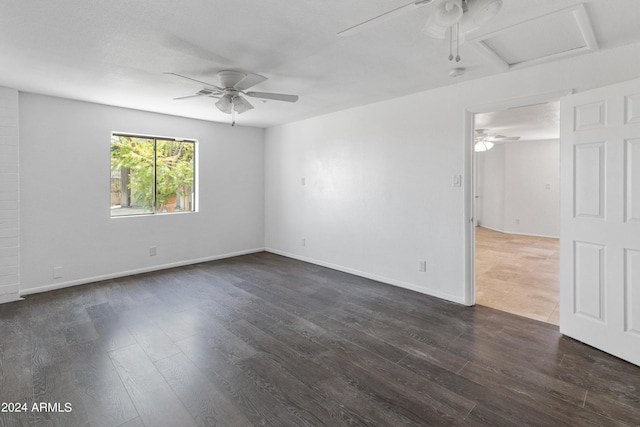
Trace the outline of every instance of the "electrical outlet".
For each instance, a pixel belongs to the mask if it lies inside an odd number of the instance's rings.
[[[545,189],[550,190],[551,188],[551,184],[546,184],[545,187]]]
[[[515,224],[520,224],[520,219],[515,219]]]
[[[305,186],[306,184],[306,178],[304,177],[302,177],[300,183],[301,181],[301,186]]]
[[[59,266],[60,267],[53,267],[53,279],[59,279],[63,277],[63,267]]]
[[[306,245],[306,238],[301,238],[301,246],[305,247]]]
[[[156,256],[157,254],[157,247],[155,246],[153,246],[149,248],[149,255],[152,256]]]

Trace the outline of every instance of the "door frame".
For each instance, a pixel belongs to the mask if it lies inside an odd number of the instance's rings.
[[[470,106],[465,109],[464,126],[465,141],[464,146],[464,208],[465,268],[464,304],[468,306],[475,306],[475,224],[476,220],[475,215],[476,201],[475,197],[476,173],[476,154],[474,150],[474,114],[484,113],[525,106],[557,101],[564,97],[573,94],[573,89],[564,90],[508,99],[474,106]]]

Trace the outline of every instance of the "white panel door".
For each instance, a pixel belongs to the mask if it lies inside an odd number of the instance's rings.
[[[640,79],[568,96],[561,101],[561,284],[560,329],[562,333],[640,366]]]

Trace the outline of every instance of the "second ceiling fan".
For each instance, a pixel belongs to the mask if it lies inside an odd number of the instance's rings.
[[[495,144],[497,142],[517,141],[521,138],[518,136],[508,137],[508,136],[497,134],[491,132],[487,129],[475,129],[475,138],[474,151],[478,152],[482,152],[490,150]]]

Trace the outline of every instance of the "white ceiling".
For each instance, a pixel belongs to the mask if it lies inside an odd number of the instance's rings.
[[[559,101],[546,103],[507,109],[494,112],[476,114],[474,117],[475,129],[485,129],[494,134],[503,135],[509,137],[520,137],[519,141],[531,141],[555,139],[559,138],[560,115],[559,108]]]
[[[255,101],[256,109],[240,115],[238,122],[245,125],[267,127],[502,72],[468,43],[461,46],[462,66],[468,69],[464,76],[453,79],[447,73],[454,65],[447,60],[448,52],[444,42],[426,37],[421,30],[434,4],[414,9],[351,37],[336,37],[336,33],[372,17],[408,3],[404,0],[195,0],[181,2],[173,0],[0,0],[0,85],[26,91],[209,120],[227,122],[230,118],[215,108],[213,99],[202,98],[174,102],[172,98],[193,93],[202,87],[162,73],[174,72],[217,84],[216,72],[225,69],[236,69],[265,75],[269,80],[252,88],[257,91],[289,93],[301,96],[297,104]],[[640,0],[592,0],[585,3],[601,50],[640,41]],[[506,0],[498,16],[469,38],[491,33],[582,2],[578,0]]]

